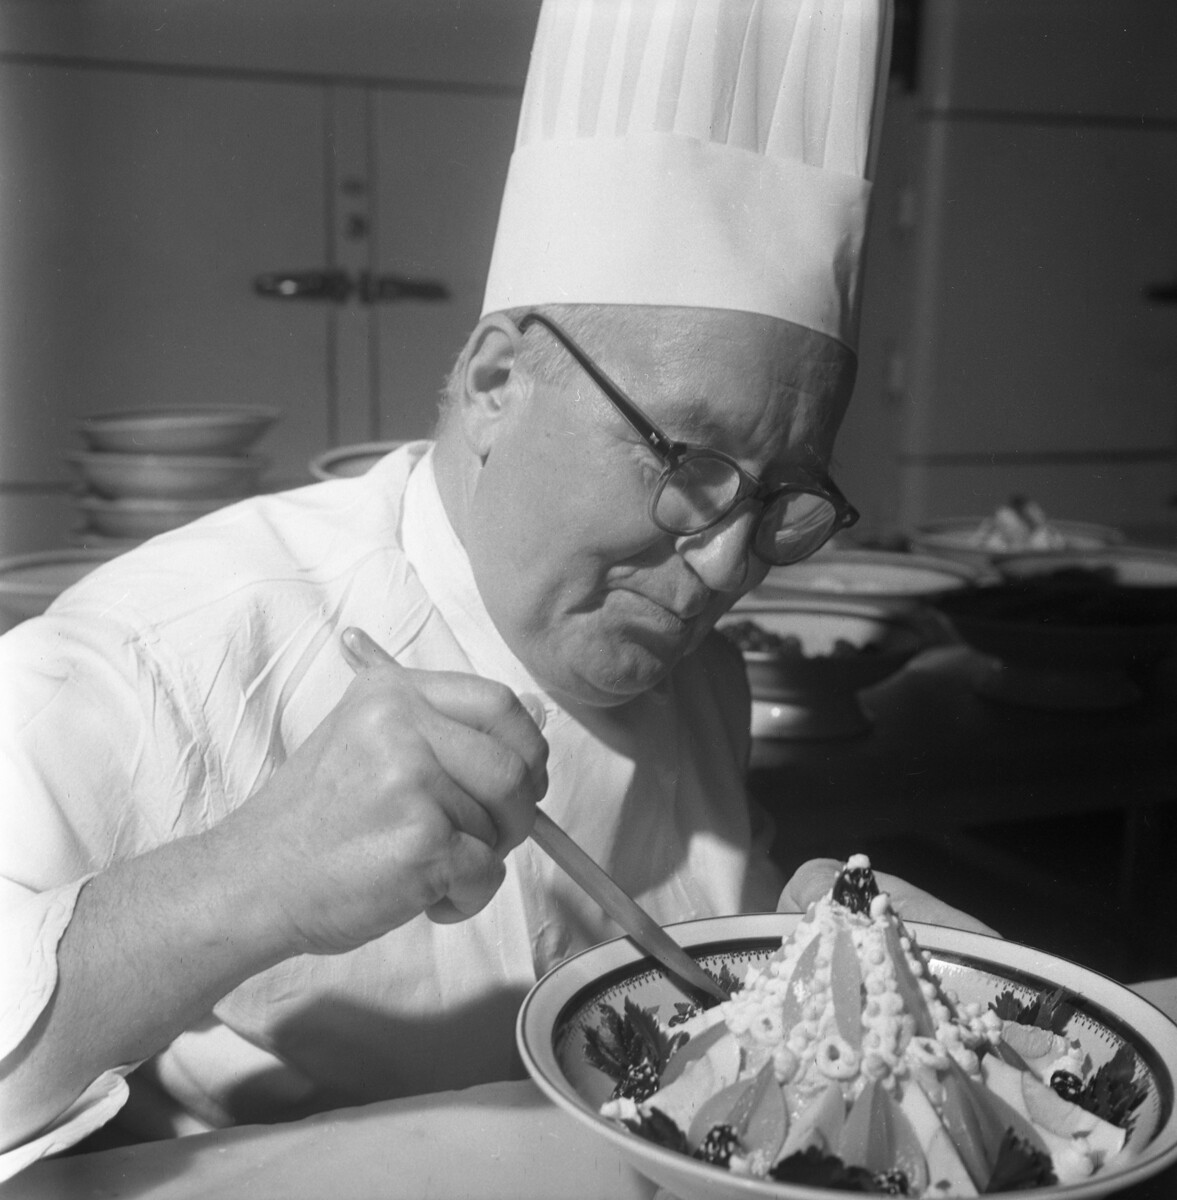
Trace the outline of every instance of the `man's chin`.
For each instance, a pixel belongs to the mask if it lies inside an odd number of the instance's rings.
[[[569,681],[569,686],[560,690],[578,702],[600,707],[623,705],[660,684],[691,647],[677,646],[672,653],[667,653],[666,646],[655,647],[630,641],[626,647],[628,652],[609,665],[599,661],[588,664]]]

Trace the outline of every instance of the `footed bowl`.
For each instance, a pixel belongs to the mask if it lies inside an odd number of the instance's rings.
[[[1177,1028],[1164,1014],[1130,990],[1097,973],[1028,946],[944,927],[908,923],[944,984],[963,1000],[986,1004],[1007,990],[1023,1001],[1060,986],[1075,1010],[1067,1030],[1099,1066],[1126,1043],[1135,1051],[1146,1096],[1136,1112],[1125,1160],[1080,1182],[1000,1193],[1011,1200],[1095,1200],[1142,1181],[1177,1161],[1177,1113],[1174,1106],[1174,1070],[1177,1063]],[[737,1175],[642,1139],[599,1115],[599,1107],[609,1095],[613,1082],[584,1057],[585,1030],[598,1022],[601,1003],[620,1008],[625,999],[658,1011],[664,1024],[689,997],[626,937],[594,946],[557,966],[535,985],[520,1008],[516,1040],[531,1077],[553,1103],[601,1139],[602,1153],[614,1154],[681,1200],[831,1200],[845,1191],[780,1183]],[[671,935],[713,973],[726,965],[740,978],[748,966],[763,962],[799,922],[799,914],[768,913],[715,918],[669,926]]]

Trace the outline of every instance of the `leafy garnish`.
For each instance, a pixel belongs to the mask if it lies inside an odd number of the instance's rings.
[[[653,1008],[642,1008],[627,997],[624,1002],[624,1016],[607,1004],[598,1005],[601,1021],[598,1027],[585,1026],[585,1056],[588,1062],[619,1083],[614,1095],[624,1095],[641,1099],[654,1091],[671,1054],[689,1039],[683,1032],[668,1036],[663,1030]]]
[[[694,1017],[700,1011],[698,1005],[688,1002],[676,1002],[674,1006],[676,1014],[668,1019],[668,1026],[672,1028],[685,1023]]]
[[[684,1023],[702,1011],[713,1008],[721,1002],[716,996],[696,992],[696,1002],[675,1002],[675,1015],[669,1019],[668,1023],[671,1027]],[[722,963],[718,972],[704,969],[705,974],[709,975],[716,983],[730,995],[741,989],[744,982],[734,974],[726,963]]]
[[[1017,998],[1011,990],[1003,991],[991,1004],[991,1008],[1002,1019],[1049,1030],[1054,1033],[1063,1034],[1074,1012],[1072,1004],[1066,1000],[1065,988],[1060,987],[1052,991],[1040,993],[1032,1000],[1023,1002]]]
[[[633,1133],[646,1140],[683,1154],[690,1154],[690,1148],[685,1135],[673,1120],[659,1109],[654,1108],[647,1114],[639,1112],[636,1118],[623,1120],[623,1124]]]
[[[722,963],[718,972],[707,971],[728,994],[741,990],[744,982],[734,974],[727,963]]]
[[[1132,1125],[1132,1113],[1144,1100],[1148,1091],[1146,1082],[1134,1078],[1136,1071],[1136,1055],[1130,1046],[1123,1043],[1108,1062],[1102,1065],[1086,1083],[1081,1093],[1074,1098],[1075,1102],[1088,1111],[1117,1126],[1130,1130]]]
[[[1064,1097],[1097,1116],[1119,1127],[1131,1130],[1133,1112],[1147,1096],[1147,1084],[1142,1080],[1135,1080],[1137,1057],[1129,1045],[1125,1044],[1080,1088],[1066,1091]],[[1021,1002],[1007,989],[990,1004],[994,1012],[1003,1019],[1044,1029],[1062,1035],[1074,1012],[1072,1004],[1065,999],[1065,989],[1061,988],[1042,993],[1029,1002]]]
[[[803,1150],[793,1154],[775,1164],[768,1173],[774,1181],[817,1187],[839,1188],[846,1191],[878,1194],[880,1190],[872,1172],[864,1168],[845,1164],[839,1157],[823,1153],[818,1147],[812,1145]]]
[[[1057,1182],[1050,1155],[1017,1136],[1012,1129],[1008,1129],[1000,1144],[989,1181],[983,1190],[985,1194],[996,1193],[1053,1184]]]

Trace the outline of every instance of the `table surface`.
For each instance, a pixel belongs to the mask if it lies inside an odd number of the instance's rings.
[[[333,1112],[290,1124],[247,1127],[41,1162],[0,1188],[2,1200],[206,1200],[423,1200],[456,1200],[654,1200],[656,1188],[622,1162],[607,1144],[546,1100],[531,1083],[505,1083]],[[1118,1193],[1124,1200],[1170,1200],[1177,1192],[1177,1164],[1144,1183]],[[1177,1020],[1177,978],[1136,985],[1136,990]]]

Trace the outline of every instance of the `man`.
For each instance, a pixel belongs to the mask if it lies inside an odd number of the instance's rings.
[[[783,254],[836,263],[835,271],[748,272],[748,253],[772,256],[759,225],[731,261],[730,215],[683,212],[699,254],[620,269],[655,246],[668,207],[732,185],[728,171],[674,164],[637,183],[666,105],[644,80],[649,63],[673,64],[683,98],[717,77],[701,47],[742,44],[716,32],[733,8],[675,2],[634,8],[554,3],[542,15],[485,308],[450,378],[437,441],[405,446],[364,476],[246,502],[149,543],[100,570],[0,643],[3,828],[0,843],[0,1141],[5,1173],[86,1136],[126,1104],[125,1123],[144,1137],[180,1133],[518,1075],[510,1029],[520,999],[539,972],[617,930],[526,838],[539,802],[662,921],[777,905],[781,885],[743,798],[749,703],[740,656],[710,632],[717,618],[770,567],[809,554],[852,516],[824,467],[850,391],[862,180],[813,183],[827,229],[786,235]],[[861,159],[883,39],[876,5],[851,3],[817,14],[799,0],[794,28],[775,28],[783,3],[746,26],[747,50],[762,65],[811,40],[805,88],[854,88],[852,153]],[[526,128],[559,129],[541,114],[572,60],[597,80],[598,117],[628,94],[640,146],[604,146],[605,163],[580,162],[568,196],[564,144],[528,155]],[[670,182],[673,195],[649,199],[644,227],[617,244],[617,204]],[[785,897],[800,904],[827,881],[819,863]]]

